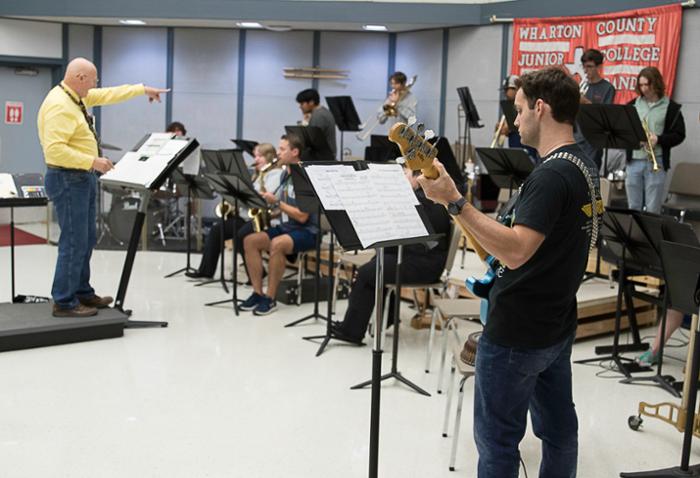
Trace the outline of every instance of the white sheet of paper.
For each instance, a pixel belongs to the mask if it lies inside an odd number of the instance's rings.
[[[149,137],[144,143],[144,144],[136,151],[142,155],[146,155],[151,156],[159,153],[163,146],[171,140],[173,135],[172,133],[152,133]]]
[[[346,172],[350,169],[354,172],[354,168],[350,165],[335,165],[331,166],[313,165],[306,168],[305,171],[311,181],[315,191],[325,210],[341,210],[345,209],[344,205],[335,188],[332,181],[332,176]]]
[[[174,156],[182,150],[188,144],[188,140],[180,139],[172,139],[164,144],[158,152],[157,154]]]
[[[111,171],[104,174],[100,179],[108,181],[115,181],[147,187],[152,183],[165,168],[172,157],[171,155],[155,155],[148,157],[137,152],[127,152],[120,160]]]
[[[403,169],[399,164],[369,164],[369,170],[374,173],[370,177],[377,191],[379,191],[388,205],[404,203],[403,204],[419,205],[420,204],[408,180],[405,176]]]

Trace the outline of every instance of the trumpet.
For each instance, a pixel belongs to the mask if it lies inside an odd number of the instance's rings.
[[[585,96],[589,88],[590,84],[587,78],[588,77],[584,77],[579,86],[580,94],[581,96]]]
[[[651,133],[649,129],[648,120],[649,119],[645,118],[642,123],[643,128],[646,136],[646,142],[643,148],[648,158],[652,163],[652,172],[658,172],[660,169],[656,157],[654,148],[651,144]]]
[[[389,117],[396,117],[399,115],[398,106],[406,95],[407,95],[417,78],[415,74],[407,83],[405,87],[399,92],[399,98],[395,101],[389,101],[390,96],[396,91],[394,90],[391,91],[383,103],[381,109],[376,113],[375,117],[360,125],[363,130],[356,134],[357,139],[361,141],[365,141],[376,127],[381,124],[385,124]]]
[[[501,130],[506,123],[506,117],[507,116],[503,115],[498,123],[491,143],[490,148],[502,148],[505,142],[506,136],[507,135],[501,134]]]

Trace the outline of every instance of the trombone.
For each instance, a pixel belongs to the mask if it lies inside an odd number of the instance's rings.
[[[501,130],[506,123],[506,117],[504,113],[501,118],[496,127],[495,133],[491,143],[490,148],[502,148],[505,143],[506,135],[501,134]]]
[[[654,146],[651,145],[651,134],[648,123],[648,119],[646,117],[641,124],[643,128],[646,136],[646,142],[643,149],[647,155],[648,159],[652,162],[652,172],[657,173],[660,169],[656,157]]]
[[[414,84],[418,75],[414,75],[407,83],[403,90],[401,90],[398,100],[395,102],[390,102],[389,99],[394,90],[391,91],[385,100],[380,109],[373,118],[361,125],[362,131],[356,134],[357,139],[361,141],[365,141],[376,127],[381,124],[385,124],[389,117],[394,117],[398,116],[398,106]]]

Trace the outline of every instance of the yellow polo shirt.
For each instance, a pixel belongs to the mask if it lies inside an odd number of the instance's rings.
[[[92,166],[93,161],[98,155],[98,147],[94,136],[80,108],[76,103],[79,99],[78,94],[66,85],[62,83],[67,92],[76,100],[74,101],[58,86],[54,87],[48,94],[41,106],[38,115],[38,135],[47,165],[65,168],[89,170]],[[107,88],[96,88],[89,90],[88,95],[82,100],[86,107],[98,106],[119,103],[140,95],[145,95],[144,85],[125,85]]]

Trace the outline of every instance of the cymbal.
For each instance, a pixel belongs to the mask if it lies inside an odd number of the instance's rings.
[[[101,148],[105,150],[118,151],[122,151],[122,148],[118,146],[107,143],[100,143]]]

